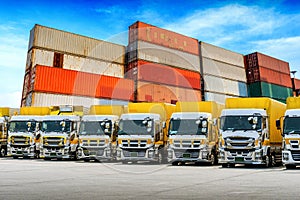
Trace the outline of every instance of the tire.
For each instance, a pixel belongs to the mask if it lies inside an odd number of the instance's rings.
[[[268,167],[266,168],[271,167],[272,163],[272,160],[271,155],[267,155],[265,158],[265,167]]]
[[[178,166],[179,162],[175,161],[177,162],[175,162],[170,163],[174,166]]]
[[[297,167],[294,165],[285,165],[286,169],[295,169]]]
[[[223,163],[222,166],[222,168],[228,168],[228,164],[227,163]]]
[[[13,159],[18,159],[18,156],[13,156]]]
[[[0,153],[0,157],[5,157],[7,153],[7,150],[5,148],[1,148]]]

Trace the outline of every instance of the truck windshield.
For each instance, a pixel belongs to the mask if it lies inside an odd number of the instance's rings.
[[[179,119],[171,119],[169,129],[169,135],[201,135],[201,134],[205,135],[207,132],[207,127],[202,127],[201,123],[199,124],[197,124],[195,119],[183,119],[185,120]]]
[[[230,130],[234,131],[237,130],[257,130],[261,129],[262,123],[262,117],[257,117],[257,124],[255,125],[251,124],[248,120],[249,117],[254,117],[252,116],[223,116],[222,118],[221,116],[220,126],[221,130],[226,131],[226,130]]]
[[[119,128],[118,135],[153,135],[153,128],[152,124],[153,120],[148,121],[146,125],[145,122],[145,120],[120,120],[119,124]]]
[[[9,131],[12,132],[34,132],[36,129],[36,122],[34,121],[13,121],[9,123]]]
[[[84,121],[86,122],[81,122],[79,132],[80,135],[101,135],[111,133],[112,127],[112,122],[110,121]]]
[[[42,124],[42,131],[47,133],[52,132],[69,132],[71,131],[72,123],[71,121],[64,121],[58,120],[56,121],[43,121]]]
[[[284,131],[283,129],[284,134],[299,134],[300,132],[300,117],[286,117],[284,121]]]

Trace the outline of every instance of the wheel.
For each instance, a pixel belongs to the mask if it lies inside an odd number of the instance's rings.
[[[213,152],[210,157],[211,161],[211,163],[210,163],[212,166],[218,164],[218,160],[216,154]]]
[[[173,167],[174,166],[176,166],[180,163],[176,161],[177,162],[172,162]]]
[[[228,164],[227,163],[223,163],[222,166],[222,168],[228,168]]]
[[[18,156],[13,156],[14,159],[18,159]]]
[[[84,158],[84,160],[83,158],[84,162],[89,162],[91,160]]]
[[[285,165],[286,169],[295,169],[297,167],[294,165]]]
[[[1,148],[0,155],[0,157],[5,157],[7,153],[7,150],[5,148]]]
[[[271,156],[269,155],[268,154],[265,158],[265,167],[271,167],[272,161],[271,160]]]
[[[234,168],[235,166],[235,164],[234,163],[230,163],[229,166],[230,168]]]

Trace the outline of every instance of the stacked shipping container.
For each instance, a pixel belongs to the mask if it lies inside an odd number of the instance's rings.
[[[291,81],[289,65],[287,62],[265,55],[261,53],[256,52],[246,55],[244,58],[247,79],[249,91],[249,96],[254,97],[262,96],[266,97],[270,97],[274,99],[278,100],[285,103],[287,97],[292,96],[292,81]]]
[[[137,22],[129,27],[129,44],[127,50],[127,59],[128,63],[125,69],[125,77],[132,78],[135,82],[135,91],[134,100],[141,102],[161,102],[174,103],[177,101],[201,101],[200,88],[200,61],[199,57],[198,40],[147,24],[141,22]]]
[[[246,78],[243,59],[243,55],[203,42],[200,42],[201,62],[201,72],[203,80],[202,91],[203,99],[206,101],[215,101],[219,103],[224,104],[227,97],[247,97],[247,89]]]
[[[125,50],[125,46],[123,46],[91,38],[46,27],[38,25],[35,25],[30,34],[29,46],[28,50],[25,74],[21,106],[25,106],[35,105],[35,101],[39,99],[31,97],[36,96],[32,94],[38,91],[32,89],[33,83],[37,75],[34,70],[36,65],[50,66],[55,68],[59,68],[90,73],[97,75],[111,76],[120,78],[124,78]],[[67,94],[69,99],[78,98],[78,94],[75,94],[73,90],[72,93]],[[38,96],[44,95],[45,99],[49,93],[39,91]],[[62,80],[62,86],[66,82],[69,75],[65,75],[66,81],[60,76]],[[51,97],[56,93],[61,96],[60,91],[53,91],[51,93]],[[49,81],[56,81],[56,77],[52,77],[48,76]],[[93,88],[97,86],[98,85],[90,85],[84,90],[89,90],[89,87]],[[48,69],[49,75],[52,73],[50,69]],[[86,98],[83,93],[81,98]],[[108,99],[113,97],[104,97]],[[100,97],[93,96],[97,99]],[[47,72],[43,75],[47,76]],[[73,72],[68,71],[68,74]]]

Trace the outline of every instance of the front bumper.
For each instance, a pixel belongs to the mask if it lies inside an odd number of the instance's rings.
[[[114,156],[112,154],[112,150],[108,148],[100,148],[84,147],[85,146],[78,148],[78,155],[79,159],[88,160],[113,160],[114,158]]]
[[[300,165],[300,150],[295,151],[287,150],[283,150],[282,153],[282,163],[285,165]]]
[[[251,164],[260,165],[265,164],[265,161],[263,159],[263,153],[262,149],[251,151],[244,150],[244,151],[239,149],[239,150],[235,152],[234,150],[229,151],[223,150],[225,149],[220,148],[219,153],[220,153],[219,158],[219,163],[222,164]]]
[[[168,151],[168,161],[169,163],[180,162],[201,162],[206,163],[211,162],[208,157],[209,157],[209,151],[205,149],[176,149],[170,148],[166,151]]]
[[[153,148],[141,149],[122,148],[118,148],[117,151],[117,157],[116,157],[118,161],[134,161],[132,162],[139,161],[158,161],[157,153]]]
[[[69,151],[69,147],[65,147],[63,148],[42,148],[41,151],[41,157],[45,158],[46,159],[55,159],[53,158],[62,159],[70,159],[71,157],[69,153],[70,153]]]
[[[16,147],[8,146],[7,149],[7,154],[8,156],[19,157],[34,157],[35,155],[35,149],[33,145],[32,146],[28,146],[26,147],[22,146]]]

